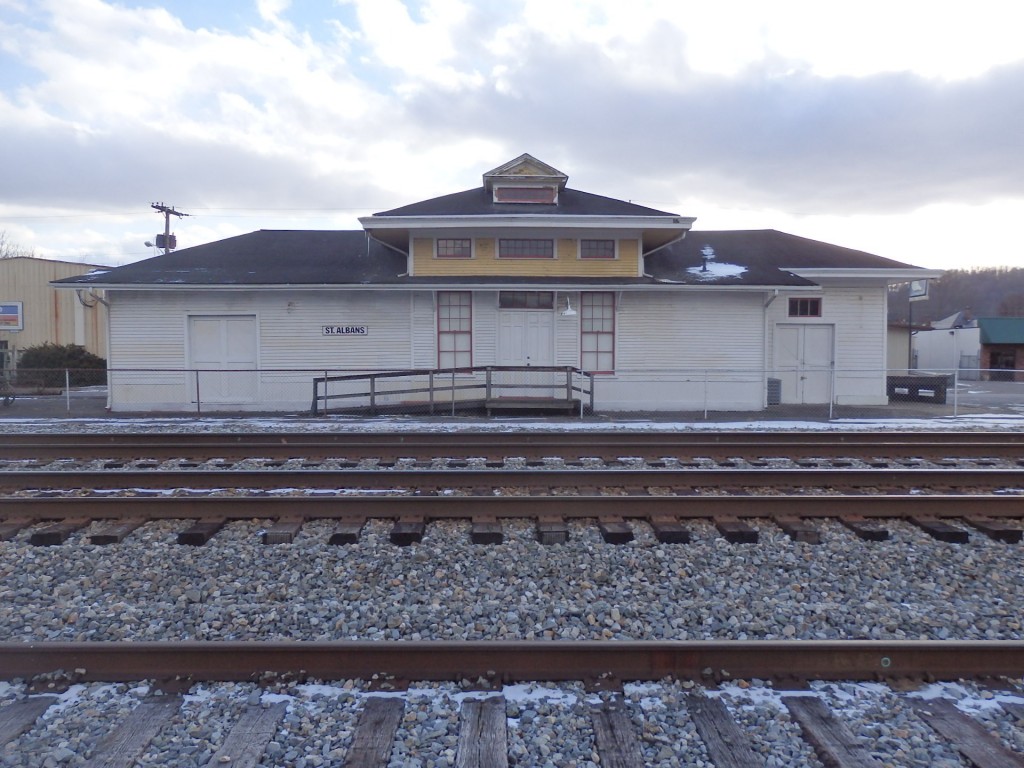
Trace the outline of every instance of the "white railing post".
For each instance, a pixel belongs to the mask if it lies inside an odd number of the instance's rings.
[[[709,374],[708,369],[704,369],[703,394],[703,413],[705,421],[708,417],[708,396]]]
[[[833,363],[830,368],[830,384],[829,407],[828,419],[831,421],[834,414],[834,402],[836,398],[836,373],[835,364]]]
[[[65,387],[66,409],[69,414],[71,411],[70,379],[70,373],[69,369],[65,369]]]

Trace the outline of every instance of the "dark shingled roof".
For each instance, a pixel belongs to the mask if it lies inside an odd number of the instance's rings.
[[[399,276],[408,269],[405,256],[370,240],[363,231],[311,231],[262,230],[185,249],[106,271],[58,281],[62,283],[88,283],[127,285],[328,285],[401,283]]]
[[[647,273],[660,280],[689,284],[793,286],[807,286],[815,283],[783,270],[790,269],[916,269],[912,266],[864,252],[792,235],[774,230],[750,230],[704,231],[691,230],[684,239],[648,256],[645,263]],[[708,272],[700,272],[703,263],[702,250],[708,245],[714,250],[714,258],[708,261]]]
[[[494,203],[491,193],[482,187],[478,187],[374,214],[379,217],[428,216],[514,215],[519,214],[579,216],[651,216],[674,217],[678,215],[611,198],[566,188],[559,191],[557,204]]]
[[[61,284],[193,286],[356,285],[430,286],[443,284],[474,285],[651,285],[660,283],[739,286],[809,286],[815,283],[788,272],[785,268],[880,269],[915,269],[907,265],[858,251],[770,230],[692,232],[683,240],[650,255],[646,260],[647,277],[640,277],[406,276],[407,257],[371,239],[362,231],[296,231],[263,230],[189,248],[120,267],[56,281]],[[702,249],[709,246],[715,251],[707,272],[701,272]]]

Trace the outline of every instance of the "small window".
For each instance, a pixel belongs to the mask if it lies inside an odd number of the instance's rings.
[[[501,291],[499,295],[499,309],[539,309],[550,310],[554,308],[554,293],[549,291]]]
[[[554,241],[550,239],[499,239],[499,258],[522,259],[530,258],[543,259],[554,259]]]
[[[821,298],[789,298],[789,317],[821,317]]]
[[[472,257],[472,241],[468,238],[440,238],[436,240],[436,258],[457,259],[468,259]]]
[[[494,201],[500,203],[518,203],[551,204],[555,202],[556,191],[554,187],[532,187],[506,186],[494,188]]]
[[[611,239],[603,239],[599,240],[593,239],[585,239],[580,241],[580,259],[615,259],[615,241]]]

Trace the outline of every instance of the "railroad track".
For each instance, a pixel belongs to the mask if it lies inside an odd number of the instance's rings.
[[[131,765],[169,740],[188,740],[197,709],[187,712],[182,694],[194,687],[233,681],[256,682],[278,693],[264,697],[258,690],[235,702],[223,733],[210,747],[209,765],[255,766],[280,754],[302,719],[285,717],[300,706],[300,682],[371,680],[349,693],[351,736],[331,753],[337,766],[385,766],[410,745],[404,723],[417,721],[416,695],[408,687],[418,681],[444,681],[458,685],[459,695],[438,693],[432,707],[436,713],[438,699],[453,710],[440,716],[457,724],[455,766],[497,768],[510,765],[510,745],[525,745],[530,765],[543,762],[544,752],[570,747],[540,739],[531,744],[531,728],[507,683],[515,681],[581,681],[590,694],[581,701],[557,688],[548,689],[567,719],[586,715],[584,730],[603,766],[635,768],[649,763],[652,736],[660,731],[637,696],[626,696],[630,684],[657,681],[675,694],[668,698],[676,720],[692,724],[707,758],[717,766],[765,766],[772,748],[744,719],[742,694],[751,678],[773,681],[775,689],[760,689],[759,698],[774,697],[780,729],[824,764],[844,768],[881,768],[899,747],[864,739],[897,709],[909,710],[916,732],[953,757],[958,754],[977,768],[1021,768],[1024,755],[1012,733],[1024,716],[1024,694],[1017,679],[1024,671],[1024,643],[876,642],[506,643],[65,643],[0,645],[0,679],[29,679],[38,692],[0,707],[0,748],[29,748],[45,739],[45,714],[71,685],[147,681],[150,695],[101,729],[93,743],[75,743],[95,766]],[[988,725],[950,697],[935,696],[935,686],[915,693],[923,680],[957,680],[962,700],[964,677],[986,680]],[[873,681],[871,692],[878,702],[851,704],[850,681]],[[842,681],[846,687],[832,692],[826,681]],[[83,709],[101,710],[84,696]],[[444,727],[430,734],[436,741],[447,731]],[[642,690],[649,700],[656,688]],[[691,742],[687,756],[698,756]]]
[[[58,544],[94,520],[115,520],[116,524],[92,535],[93,542],[116,543],[147,520],[197,518],[201,521],[181,538],[188,543],[204,543],[230,519],[275,519],[269,543],[291,542],[304,522],[313,519],[334,519],[344,523],[334,540],[352,544],[368,518],[396,518],[395,544],[418,541],[430,520],[461,518],[472,520],[474,542],[501,543],[501,519],[524,517],[538,520],[538,537],[551,544],[566,540],[566,519],[596,518],[605,539],[620,544],[633,539],[626,519],[647,521],[662,542],[681,543],[689,539],[684,520],[711,517],[731,542],[757,541],[757,532],[742,519],[765,518],[798,540],[815,542],[821,539],[809,521],[818,518],[838,518],[864,538],[886,539],[887,533],[873,523],[886,518],[910,520],[943,541],[967,541],[968,532],[949,523],[955,518],[999,541],[1019,542],[1023,529],[1006,521],[1024,518],[1023,470],[1013,469],[722,469],[510,470],[412,469],[340,470],[308,469],[172,469],[155,472],[140,468],[92,470],[0,470],[0,488],[10,494],[0,498],[0,540],[41,521],[60,521],[33,536],[33,543]]]
[[[232,520],[266,520],[264,543],[293,542],[307,520],[332,519],[331,544],[356,543],[368,519],[392,519],[391,541],[398,546],[419,541],[431,520],[466,519],[474,543],[500,544],[505,520],[531,518],[542,544],[564,542],[573,519],[593,519],[609,544],[629,542],[635,525],[649,525],[660,542],[686,543],[689,521],[705,519],[732,543],[756,542],[763,526],[777,526],[796,541],[818,543],[820,519],[835,518],[863,539],[884,540],[893,521],[910,521],[941,541],[965,542],[977,532],[1006,543],[1022,540],[1024,436],[1008,433],[754,435],[745,433],[570,433],[355,435],[10,435],[0,450],[0,541],[27,533],[30,544],[61,544],[77,533],[93,543],[117,543],[150,520],[194,520],[177,535],[180,544],[205,544]],[[200,711],[181,694],[229,683],[254,687],[237,704],[205,764],[253,766],[287,760],[276,749],[300,738],[289,708],[299,704],[301,680],[339,681],[340,689],[358,691],[347,710],[352,732],[324,765],[385,766],[418,738],[405,725],[425,715],[408,687],[421,680],[456,687],[458,695],[445,695],[439,722],[456,722],[451,759],[461,767],[544,763],[508,683],[528,681],[598,690],[565,717],[583,720],[601,765],[634,767],[652,763],[652,724],[631,685],[667,685],[677,720],[694,726],[708,761],[718,766],[763,766],[773,749],[745,719],[742,705],[730,699],[761,679],[775,681],[778,712],[800,750],[838,768],[875,768],[901,762],[899,748],[873,745],[864,735],[884,726],[893,707],[905,709],[933,746],[980,768],[1024,767],[1024,690],[1024,643],[943,641],[489,642],[202,643],[163,643],[0,643],[0,679],[25,681],[17,696],[0,691],[0,752],[87,757],[92,767],[154,762],[168,743],[189,741]],[[112,721],[99,738],[50,747],[46,710],[94,684],[140,681],[159,692]],[[917,685],[933,680],[967,680],[989,695],[988,720],[943,698],[914,696]],[[826,696],[828,682],[874,681],[872,713],[853,717],[846,699]],[[104,706],[84,701],[80,718]],[[797,467],[777,466],[777,457],[792,460]]]
[[[511,455],[534,461],[556,455],[568,461],[592,458],[614,461],[624,456],[655,460],[669,456],[680,460],[778,457],[917,458],[935,459],[981,457],[1024,462],[1024,435],[1013,432],[812,432],[790,433],[718,432],[582,431],[556,432],[505,432],[295,433],[199,433],[5,434],[0,442],[0,459],[130,459],[139,458],[242,459],[257,456],[276,458],[304,457],[308,459],[373,457],[390,461],[404,458],[429,459],[434,457],[503,459]]]

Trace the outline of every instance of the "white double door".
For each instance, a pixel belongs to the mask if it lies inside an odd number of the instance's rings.
[[[498,310],[498,337],[497,364],[501,366],[518,366],[541,367],[554,365],[554,316],[551,310]],[[554,392],[549,386],[556,383],[554,372],[514,372],[503,374],[505,386],[496,394],[508,397],[551,397]],[[514,383],[525,386],[513,387]]]
[[[191,400],[209,403],[248,403],[257,399],[257,330],[256,317],[250,315],[214,316],[189,316],[189,367],[197,372],[191,374]]]
[[[783,403],[800,404],[817,404],[830,402],[832,394],[832,372],[834,356],[834,330],[831,324],[778,324],[775,331],[775,376],[782,381],[781,392]]]

